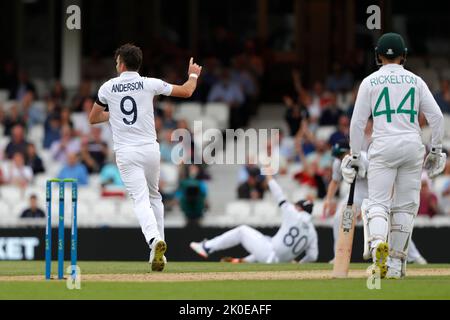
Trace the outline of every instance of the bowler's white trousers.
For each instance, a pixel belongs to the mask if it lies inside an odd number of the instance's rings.
[[[147,244],[152,238],[159,237],[164,239],[164,207],[162,202],[162,198],[159,192],[160,158],[159,143],[153,143],[137,147],[133,146],[125,147],[116,150],[116,161],[123,182],[128,192],[134,203],[134,212],[137,217]]]

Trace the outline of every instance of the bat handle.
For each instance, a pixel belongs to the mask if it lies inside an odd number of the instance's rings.
[[[356,176],[352,183],[351,183],[349,195],[347,203],[347,206],[352,206],[354,202],[354,195],[356,182],[357,176]],[[358,167],[354,166],[353,167],[358,173]]]
[[[352,206],[354,202],[354,196],[356,181],[356,179],[351,183],[349,195],[347,203],[347,206]]]

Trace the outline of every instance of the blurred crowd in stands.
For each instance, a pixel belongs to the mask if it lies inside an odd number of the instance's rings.
[[[314,199],[324,199],[332,176],[333,157],[331,152],[332,146],[341,141],[349,140],[349,127],[359,83],[353,79],[351,74],[342,72],[340,67],[336,65],[333,73],[323,82],[315,82],[309,90],[301,81],[301,73],[297,70],[292,71],[292,80],[295,94],[283,96],[287,133],[280,136],[280,145],[281,169],[284,165],[301,164],[300,169],[290,177],[299,183],[296,187],[309,187],[305,194]],[[420,202],[419,215],[432,217],[436,215],[450,215],[450,161],[448,161],[445,172],[434,181],[430,180],[424,171],[422,179],[422,187],[420,195]],[[247,165],[242,168],[238,179],[240,184],[237,193],[239,199],[263,199],[267,188],[264,177],[256,166]],[[450,117],[450,98],[449,79],[441,78],[440,89],[434,93],[435,98],[446,117]],[[371,139],[373,122],[370,118],[365,132],[367,145],[363,149],[367,149]],[[421,114],[418,121],[423,129],[427,126],[425,118]],[[279,174],[285,174],[287,170],[281,170]]]
[[[0,185],[15,185],[19,188],[25,188],[32,183],[35,176],[43,174],[55,163],[60,165],[59,178],[77,178],[81,186],[89,184],[90,174],[99,175],[104,195],[124,195],[123,185],[113,156],[110,131],[107,126],[89,126],[88,115],[95,100],[99,84],[110,75],[93,56],[84,67],[84,78],[76,92],[70,93],[58,80],[48,83],[47,89],[40,93],[25,71],[19,69],[11,62],[4,63],[0,72],[0,89],[9,94],[0,103],[0,137],[7,142],[0,154]],[[292,91],[280,98],[279,102],[284,104],[284,117],[287,130],[281,130],[278,147],[280,152],[280,174],[290,174],[286,167],[292,164],[301,164],[301,169],[292,175],[292,179],[311,190],[313,197],[323,199],[330,179],[332,162],[331,147],[337,142],[348,137],[350,121],[360,79],[342,65],[335,63],[329,75],[321,81],[305,84],[300,70],[292,69]],[[204,67],[198,89],[193,97],[192,101],[225,103],[229,109],[229,128],[247,128],[262,101],[265,77],[267,73],[264,56],[255,43],[248,41],[238,51],[225,46],[225,42],[217,43],[220,53],[215,56],[205,53],[203,60],[199,61]],[[164,164],[171,164],[171,153],[176,143],[170,139],[172,132],[181,128],[190,130],[188,121],[174,117],[177,100],[164,98],[155,103],[155,123],[161,150],[162,167],[160,184],[167,210],[178,204],[192,223],[197,223],[208,207],[208,188],[205,182],[212,178],[205,165],[182,165],[177,168],[176,179],[169,178],[174,173],[164,169]],[[173,47],[169,54],[160,54],[144,50],[144,62],[143,73],[158,76],[171,83],[182,83],[185,79],[187,59]],[[445,180],[439,187],[424,176],[419,214],[429,215],[450,214],[450,163],[444,174]],[[237,199],[262,199],[267,188],[264,177],[257,166],[249,164],[240,169],[236,189]],[[449,79],[441,79],[440,89],[435,92],[435,97],[444,113],[450,116],[450,94]],[[43,135],[38,142],[33,135],[36,127],[43,128]],[[371,130],[370,125],[366,131],[369,136]]]

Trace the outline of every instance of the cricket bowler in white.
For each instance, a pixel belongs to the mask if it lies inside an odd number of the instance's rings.
[[[434,178],[444,170],[446,156],[442,151],[442,143],[444,124],[443,115],[426,84],[420,77],[402,67],[406,59],[407,51],[402,37],[395,33],[387,33],[380,38],[375,50],[377,63],[382,65],[380,69],[364,79],[359,88],[350,127],[350,137],[351,155],[343,159],[343,178],[350,183],[357,173],[352,167],[362,168],[361,154],[362,136],[368,119],[372,114],[374,123],[372,141],[368,151],[368,190],[369,196],[366,211],[363,215],[365,240],[365,258],[373,258],[373,272],[379,272],[381,277],[400,279],[406,275],[406,257],[419,205],[422,165],[426,170],[430,178]],[[419,111],[424,114],[432,130],[431,149],[424,162],[425,148],[421,140],[421,132],[418,121]]]
[[[134,212],[137,217],[146,241],[150,247],[150,262],[152,271],[162,271],[166,263],[165,253],[167,246],[164,240],[164,208],[158,187],[160,170],[160,152],[155,129],[153,100],[155,96],[160,95],[189,98],[196,89],[197,81],[202,69],[199,65],[193,63],[193,59],[190,60],[188,71],[188,80],[181,86],[169,84],[159,79],[143,77],[138,73],[142,63],[142,52],[140,48],[128,43],[116,50],[116,69],[119,76],[103,84],[99,90],[97,99],[90,114],[89,121],[93,124],[109,121],[112,132],[117,165],[122,179],[128,192],[134,203]]]
[[[317,233],[311,219],[311,215],[313,207],[313,203],[308,200],[301,200],[294,204],[288,202],[281,188],[271,175],[267,175],[269,188],[272,194],[282,211],[282,223],[280,228],[276,234],[272,237],[267,236],[255,229],[245,225],[237,227],[215,238],[201,242],[191,242],[190,246],[196,253],[205,258],[211,253],[240,245],[244,247],[249,254],[246,258],[232,260],[228,262],[244,262],[275,263],[290,262],[294,260],[304,252],[305,254],[299,263],[315,262],[318,257],[318,240]]]

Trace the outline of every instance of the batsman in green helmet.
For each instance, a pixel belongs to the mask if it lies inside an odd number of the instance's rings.
[[[441,111],[425,82],[418,76],[403,67],[408,52],[403,38],[398,33],[386,33],[380,37],[375,48],[376,61],[380,66],[379,70],[366,77],[360,85],[350,126],[350,145],[351,153],[342,160],[342,173],[345,180],[350,183],[361,171],[353,168],[364,168],[361,155],[365,127],[369,117],[373,117],[372,143],[368,151],[369,166],[367,171],[368,187],[368,197],[367,206],[363,213],[366,258],[373,259],[372,272],[388,278],[400,279],[406,275],[406,260],[415,218],[418,211],[421,183],[421,175],[424,168],[430,178],[434,178],[442,172],[445,166],[446,156],[442,151],[442,140],[444,132],[444,119]],[[432,130],[431,142],[429,147],[430,151],[424,163],[426,149],[422,142],[418,116],[420,111],[424,114]]]

